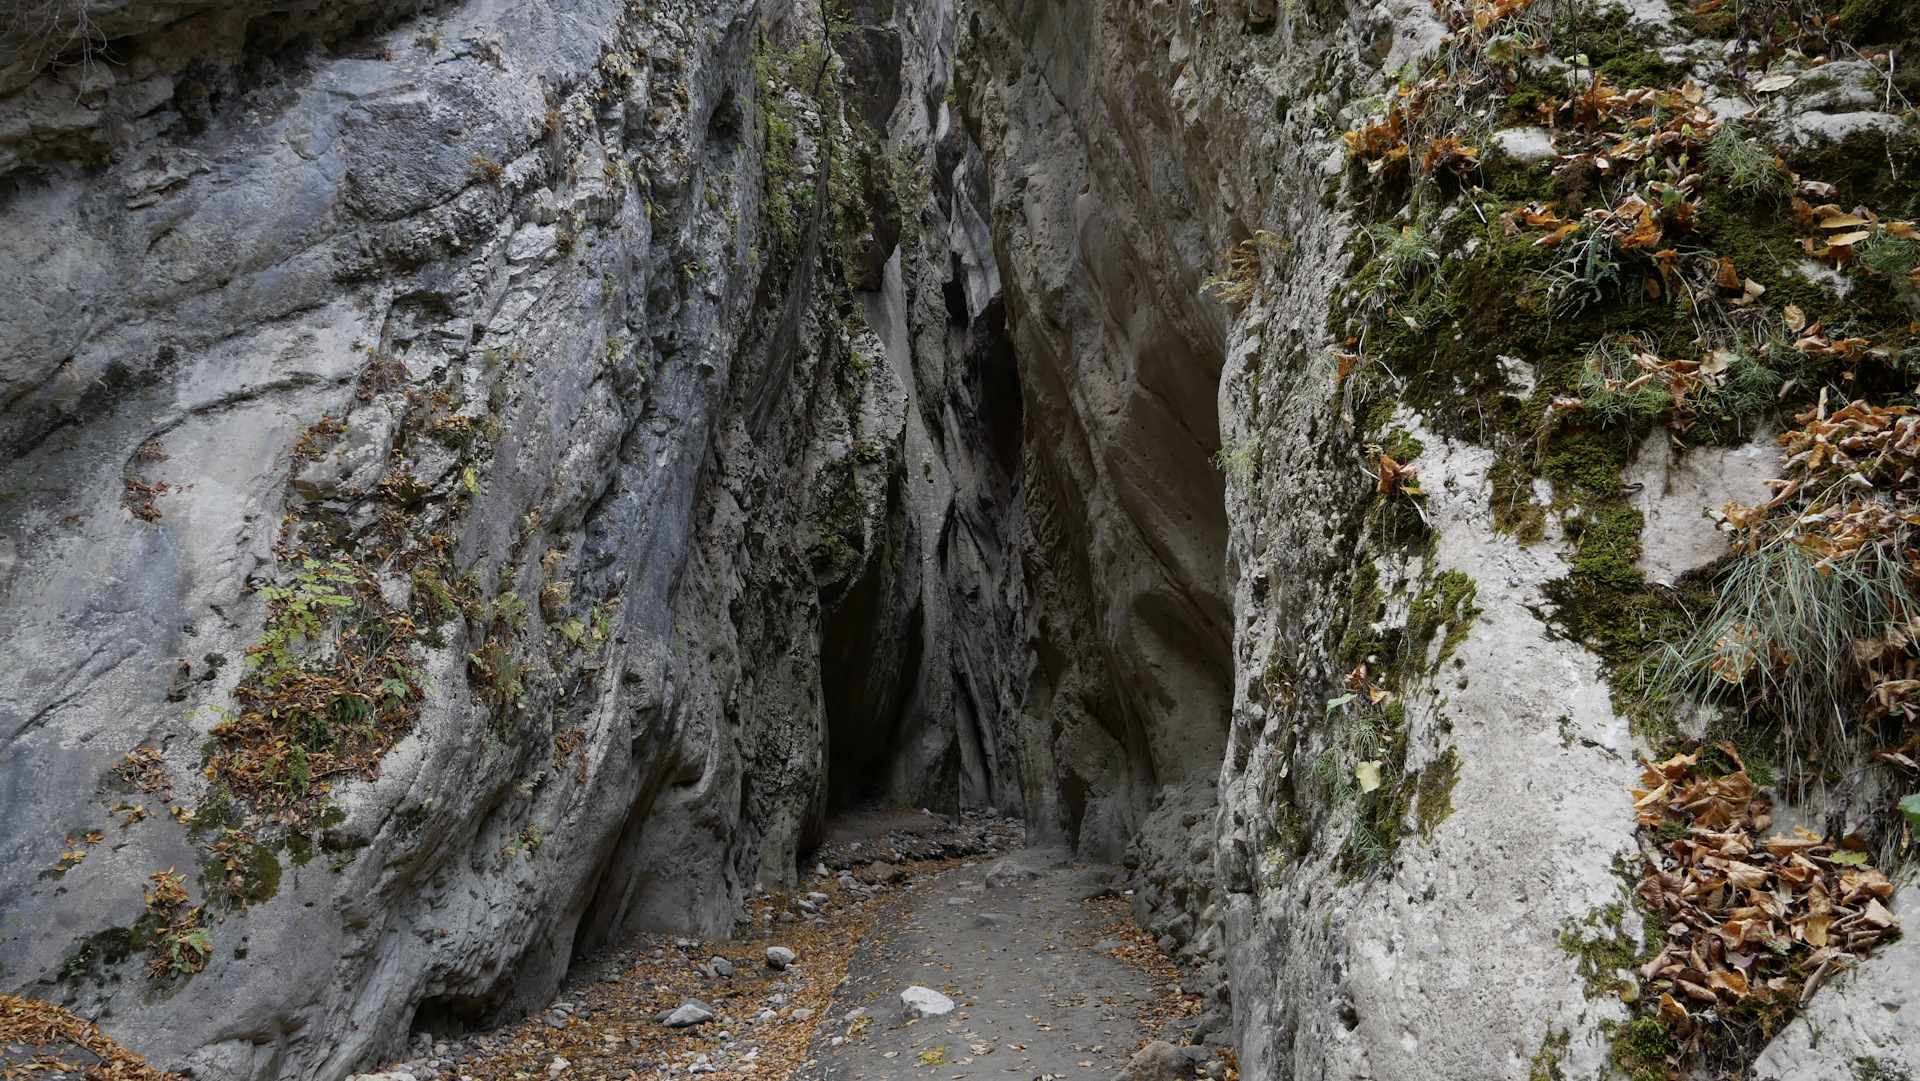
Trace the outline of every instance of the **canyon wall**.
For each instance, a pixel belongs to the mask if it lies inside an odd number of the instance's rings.
[[[727,937],[755,886],[791,882],[831,803],[881,799],[954,812],[962,802],[1020,810],[1010,658],[1019,644],[1020,409],[985,222],[980,158],[944,102],[952,13],[944,4],[871,5],[826,28],[811,4],[473,3],[55,4],[7,27],[0,244],[9,301],[1,306],[0,668],[1,972],[5,985],[95,1017],[162,1066],[209,1078],[335,1077],[394,1052],[414,1027],[456,1028],[545,1003],[576,952],[644,928]]]
[[[1656,76],[1716,125],[1745,122],[1790,164],[1897,214],[1914,140],[1871,53],[1771,91],[1754,90],[1725,26],[1658,6],[1114,0],[231,2],[17,5],[0,54],[0,672],[0,987],[68,1004],[162,1066],[209,1080],[334,1079],[395,1052],[412,1029],[474,1026],[545,1003],[573,956],[641,930],[729,936],[757,885],[787,884],[837,806],[999,807],[1090,861],[1127,866],[1135,917],[1161,939],[1247,1078],[1597,1078],[1645,1070],[1640,968],[1663,948],[1634,893],[1650,843],[1626,794],[1648,753],[1741,735],[1717,719],[1636,714],[1621,681],[1721,565],[1728,541],[1701,509],[1767,499],[1782,415],[1564,423],[1593,354],[1628,332],[1671,347],[1695,332],[1685,315],[1609,294],[1599,316],[1540,305],[1555,254],[1525,230],[1587,200],[1602,166],[1556,161],[1555,94]],[[1837,1075],[1911,1044],[1904,942],[1834,979],[1758,1058],[1765,1076]],[[1834,307],[1854,289],[1835,268],[1736,245],[1735,229],[1785,211],[1716,180],[1699,228],[1781,300]],[[1403,142],[1422,172],[1365,142],[1418,93],[1475,145]],[[1791,813],[1893,851],[1892,821],[1840,800]],[[1716,308],[1782,318],[1738,280]]]
[[[1252,1078],[1666,1076],[1663,1055],[1683,1056],[1635,1001],[1662,939],[1635,897],[1643,858],[1627,787],[1640,783],[1641,760],[1705,723],[1633,715],[1617,689],[1662,640],[1656,625],[1728,550],[1705,509],[1765,501],[1784,466],[1762,423],[1554,426],[1596,341],[1672,317],[1628,299],[1592,325],[1543,303],[1513,222],[1525,198],[1579,205],[1543,121],[1566,88],[1665,77],[1731,126],[1740,118],[1810,175],[1859,137],[1903,177],[1914,136],[1890,89],[1810,78],[1771,103],[1722,62],[1759,63],[1726,24],[1682,20],[1662,5],[1282,4],[1260,0],[983,0],[963,16],[957,92],[989,166],[996,243],[1030,422],[1026,534],[1035,669],[1023,708],[1031,770],[1060,778],[1056,824],[1090,854],[1127,853],[1137,917],[1184,963]],[[1816,1058],[1835,1071],[1884,1060],[1900,1041],[1863,1019]],[[1883,988],[1912,964],[1894,951],[1823,1017],[1900,1009]],[[1898,846],[1899,822],[1816,802],[1800,813]],[[1702,227],[1721,252],[1740,222],[1784,215],[1784,198]],[[1767,1070],[1819,1069],[1797,1054],[1820,1040],[1798,1024]],[[1465,147],[1462,174],[1441,175],[1445,134]],[[1847,199],[1889,189],[1855,166]]]

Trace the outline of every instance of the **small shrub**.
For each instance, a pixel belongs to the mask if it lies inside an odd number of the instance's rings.
[[[1265,271],[1266,258],[1270,256],[1276,260],[1290,249],[1290,241],[1263,229],[1250,239],[1233,246],[1222,256],[1223,268],[1221,272],[1205,280],[1202,287],[1207,294],[1225,303],[1248,303],[1258,291]]]
[[[1255,478],[1259,469],[1261,454],[1261,446],[1258,437],[1249,435],[1226,440],[1212,459],[1213,464],[1230,478],[1240,483],[1246,483]]]
[[[170,870],[150,875],[151,886],[145,897],[151,954],[148,967],[149,977],[156,980],[175,978],[200,972],[211,955],[211,944],[207,930],[199,924],[200,908],[187,908],[188,895],[184,887],[185,875]]]
[[[1606,229],[1583,229],[1571,244],[1566,258],[1548,273],[1548,292],[1556,311],[1563,315],[1578,316],[1590,307],[1624,296],[1628,290],[1624,266],[1625,254],[1617,240]]]
[[[360,578],[351,564],[336,560],[326,563],[307,557],[293,574],[291,584],[261,586],[256,592],[268,602],[271,611],[261,643],[247,650],[246,665],[259,671],[269,687],[285,678],[287,670],[297,665],[294,648],[302,642],[320,638],[337,611],[354,605],[353,588]]]

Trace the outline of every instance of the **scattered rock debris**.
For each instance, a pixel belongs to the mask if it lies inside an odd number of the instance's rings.
[[[1112,1077],[1128,1066],[1136,1050],[1157,1042],[1178,1046],[1176,1077],[1238,1078],[1232,1050],[1198,1013],[1203,1000],[1180,987],[1180,972],[1133,920],[1117,869],[1076,863],[1066,849],[1030,849],[1001,860],[922,865],[876,919],[876,931],[857,948],[809,1054],[793,1075],[795,1081],[904,1081],[916,1079]]]
[[[694,1076],[761,1081],[847,1076],[835,1056],[857,1050],[906,1077],[930,1067],[954,1067],[940,1078],[968,1075],[967,1063],[1025,1072],[1027,1058],[1047,1052],[1089,1075],[1121,1069],[1134,1049],[1158,1039],[1179,1042],[1194,1030],[1201,999],[1181,992],[1178,971],[1129,916],[1126,899],[1108,889],[1087,900],[1089,882],[1110,883],[1117,875],[1104,867],[1036,871],[1030,858],[989,861],[1019,847],[1025,836],[1019,821],[971,812],[956,824],[928,812],[870,812],[836,824],[794,891],[755,893],[740,938],[727,943],[648,934],[577,964],[559,998],[543,1013],[484,1033],[415,1033],[410,1059],[349,1081],[562,1081],[566,1078],[663,1081]],[[960,935],[1001,936],[1019,948],[995,962],[1004,976],[1054,961],[1097,964],[1113,990],[1102,1002],[1064,983],[1037,985],[1011,1009],[1027,1033],[997,1058],[987,1058],[1004,1042],[960,1031],[991,1020],[990,1004],[978,1003],[915,949],[913,978],[883,992],[871,985],[884,965],[904,958],[903,942],[935,913]],[[1236,1078],[1230,1051],[1214,1047],[1178,1047],[1184,1077]],[[991,894],[980,880],[1017,863],[1022,868]],[[901,996],[914,984],[914,1000],[927,1002],[910,1018]],[[927,1045],[887,1052],[903,1034]],[[984,921],[968,909],[977,903],[1000,909]],[[1108,1026],[1090,1037],[1076,1034],[1096,1022]],[[956,885],[963,904],[949,906]]]
[[[476,1034],[415,1033],[410,1058],[349,1081],[524,1081],[573,1077],[619,1079],[690,1077],[784,1079],[811,1057],[810,1046],[828,1020],[835,986],[842,982],[855,947],[867,938],[880,909],[904,886],[971,859],[998,854],[1020,846],[1025,833],[1018,820],[970,812],[958,823],[925,811],[866,812],[837,828],[807,862],[810,871],[792,892],[757,892],[750,900],[741,938],[727,943],[645,934],[577,965],[559,998],[543,1012],[511,1025]]]
[[[956,1005],[952,999],[923,985],[912,985],[900,993],[899,997],[906,1015],[911,1018],[927,1018],[944,1016],[954,1011]]]

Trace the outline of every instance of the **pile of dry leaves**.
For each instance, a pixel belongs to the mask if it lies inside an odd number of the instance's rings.
[[[1682,169],[1675,179],[1640,182],[1640,164],[1651,158],[1683,162],[1709,145],[1722,125],[1704,105],[1704,89],[1689,81],[1679,90],[1610,87],[1597,74],[1587,86],[1567,98],[1542,101],[1537,110],[1558,154],[1555,175],[1584,174],[1597,178],[1622,176],[1626,187],[1605,206],[1589,208],[1577,217],[1561,217],[1554,203],[1524,205],[1500,216],[1506,236],[1517,236],[1523,227],[1546,229],[1534,246],[1553,247],[1571,238],[1605,236],[1624,250],[1658,251],[1661,281],[1668,283],[1679,252],[1662,247],[1697,228],[1703,208],[1699,193],[1703,175]],[[1661,295],[1658,282],[1648,285],[1650,296]]]
[[[1102,941],[1123,944],[1109,949],[1110,955],[1138,969],[1147,976],[1158,993],[1138,1006],[1135,1016],[1142,1024],[1158,1029],[1169,1022],[1196,1016],[1202,1011],[1203,998],[1186,992],[1179,985],[1180,971],[1171,959],[1157,947],[1155,937],[1134,921],[1128,901],[1116,896],[1100,896],[1082,902],[1083,906],[1110,921],[1097,927],[1095,934]]]
[[[1639,891],[1648,911],[1664,926],[1665,947],[1640,969],[1649,996],[1657,996],[1658,1015],[1674,1038],[1676,1055],[1699,1048],[1708,1021],[1761,1024],[1804,1003],[1834,970],[1854,964],[1897,927],[1883,901],[1894,892],[1887,875],[1867,864],[1868,855],[1803,830],[1761,837],[1772,827],[1771,802],[1743,769],[1723,776],[1698,768],[1698,751],[1646,764],[1640,787],[1630,789],[1641,827],[1645,867]],[[1738,765],[1740,757],[1729,743],[1718,748]]]
[[[0,993],[0,1080],[25,1081],[50,1074],[80,1076],[92,1081],[183,1081],[177,1076],[147,1066],[143,1058],[120,1047],[117,1042],[101,1033],[96,1026],[49,1002]]]
[[[1828,261],[1837,268],[1856,263],[1856,249],[1879,240],[1912,241],[1920,238],[1920,233],[1910,221],[1884,221],[1871,208],[1856,206],[1849,212],[1833,202],[1815,206],[1797,194],[1791,204],[1796,221],[1802,228],[1812,226],[1817,220],[1820,233],[1799,239],[1800,246],[1808,255]],[[1833,185],[1801,183],[1800,193],[1819,197],[1834,195]],[[1920,268],[1912,268],[1901,272],[1910,285],[1920,285]],[[1867,270],[1870,277],[1886,277],[1885,272],[1869,266]]]
[[[1609,173],[1619,164],[1637,164],[1652,157],[1675,157],[1704,148],[1721,126],[1717,119],[1704,105],[1705,90],[1689,80],[1677,91],[1655,88],[1622,88],[1610,86],[1597,74],[1587,86],[1564,100],[1548,100],[1537,107],[1542,122],[1555,129],[1556,148],[1565,147],[1555,171],[1578,167],[1588,162],[1600,173]]]

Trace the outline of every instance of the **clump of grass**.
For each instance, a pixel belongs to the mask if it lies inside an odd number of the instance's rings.
[[[1738,554],[1724,574],[1713,609],[1688,637],[1661,650],[1652,685],[1657,696],[1677,693],[1688,698],[1764,702],[1788,721],[1783,732],[1790,759],[1814,750],[1827,762],[1852,761],[1859,748],[1859,728],[1844,719],[1856,714],[1863,691],[1855,644],[1885,638],[1911,607],[1911,593],[1901,561],[1873,545],[1851,560],[1821,560],[1798,545],[1787,543]]]
[[[1617,240],[1604,229],[1586,229],[1570,244],[1568,256],[1547,273],[1548,292],[1556,313],[1568,316],[1579,316],[1588,308],[1623,295],[1627,289],[1624,263],[1625,255]]]
[[[1705,149],[1704,162],[1708,175],[1722,182],[1729,190],[1742,195],[1784,197],[1791,194],[1791,182],[1776,158],[1762,149],[1754,142],[1743,137],[1736,124],[1728,123],[1716,133]]]
[[[1356,818],[1346,841],[1342,854],[1349,862],[1356,875],[1366,875],[1386,868],[1392,861],[1393,849],[1364,818]]]
[[[1650,343],[1631,335],[1613,335],[1601,339],[1591,347],[1580,376],[1579,391],[1585,411],[1603,427],[1657,420],[1671,400],[1671,394],[1660,380],[1650,378],[1641,383],[1633,357],[1650,349]]]
[[[1396,292],[1408,290],[1416,281],[1421,271],[1438,262],[1439,258],[1434,238],[1417,222],[1396,228],[1386,224],[1370,225],[1365,232],[1374,247],[1378,276],[1366,289],[1369,296],[1378,288]]]
[[[1342,764],[1338,749],[1330,746],[1312,761],[1308,772],[1325,788],[1328,804],[1338,806],[1350,801],[1358,792]]]
[[[1855,262],[1887,279],[1896,297],[1905,300],[1911,298],[1920,284],[1916,279],[1920,274],[1920,244],[1883,232],[1853,248]]]
[[[1269,256],[1276,261],[1290,249],[1290,241],[1263,229],[1248,240],[1232,246],[1222,257],[1223,270],[1203,281],[1203,291],[1221,302],[1243,304],[1253,299],[1259,289]]]
[[[1212,459],[1213,464],[1231,479],[1241,483],[1247,483],[1257,476],[1261,458],[1261,444],[1256,436],[1249,435],[1227,439]]]
[[[1785,377],[1765,361],[1744,350],[1736,350],[1730,362],[1725,379],[1720,390],[1719,402],[1722,412],[1734,417],[1754,416],[1770,408]]]

